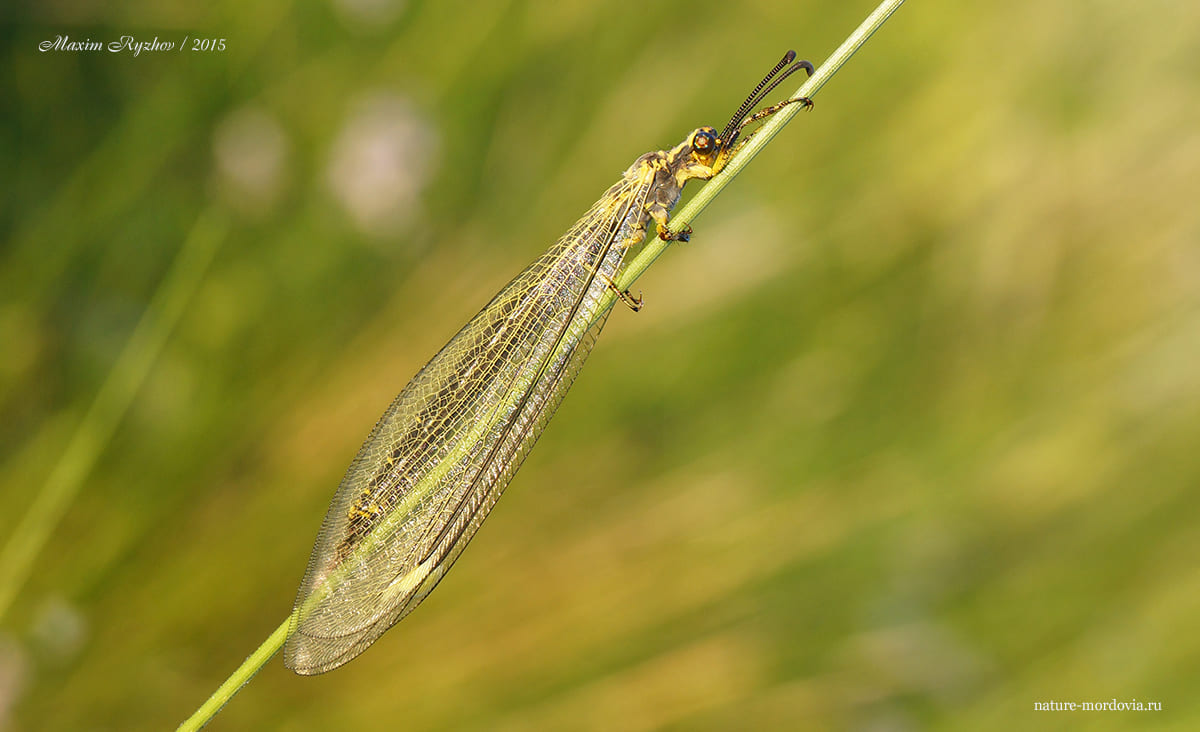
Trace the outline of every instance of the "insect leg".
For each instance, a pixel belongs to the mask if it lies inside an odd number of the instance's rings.
[[[618,298],[634,312],[639,312],[643,305],[644,300],[640,291],[638,297],[634,298],[628,290],[620,290],[614,280],[604,273],[598,273],[597,277],[603,281],[613,290],[617,293]]]
[[[669,220],[669,213],[667,208],[660,203],[656,203],[647,205],[647,211],[652,218],[656,221],[656,230],[659,238],[665,241],[676,241],[689,242],[692,233],[692,229],[690,225],[686,225],[680,232],[671,232],[667,227]]]
[[[749,117],[739,125],[739,129],[743,128],[748,125],[772,115],[779,111],[785,107],[795,103],[800,103],[806,111],[811,110],[814,106],[814,102],[807,96],[788,99],[760,110]]]
[[[727,157],[733,157],[758,131],[757,129],[743,137],[739,138],[741,131],[749,125],[767,118],[789,105],[798,103],[802,105],[806,111],[812,109],[814,105],[813,101],[807,97],[798,97],[783,101],[760,110],[741,122],[734,133],[735,145],[727,152]]]

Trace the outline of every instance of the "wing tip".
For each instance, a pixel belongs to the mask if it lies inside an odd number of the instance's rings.
[[[331,642],[331,639],[316,638],[298,633],[292,633],[285,644],[283,661],[286,668],[301,676],[315,676],[338,668],[361,654],[365,647],[358,639],[350,644]]]

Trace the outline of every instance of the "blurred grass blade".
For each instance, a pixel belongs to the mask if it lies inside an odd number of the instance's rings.
[[[56,526],[71,504],[125,414],[189,301],[195,292],[219,245],[228,233],[228,221],[213,206],[198,218],[108,376],[54,468],[0,552],[0,619],[4,616],[26,580],[38,556],[49,540]]]

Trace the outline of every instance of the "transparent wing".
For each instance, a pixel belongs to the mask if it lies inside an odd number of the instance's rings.
[[[627,238],[645,203],[651,184],[628,176],[611,188],[561,240],[518,275],[415,376],[380,419],[348,470],[327,512],[299,591],[285,652],[285,665],[302,674],[316,674],[335,668],[355,657],[427,596],[470,540],[541,433],[582,366],[607,318],[600,305],[607,285],[596,273],[615,277],[625,251],[612,243]]]

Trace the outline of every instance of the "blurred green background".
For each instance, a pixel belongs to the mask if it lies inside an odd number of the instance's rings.
[[[1197,729],[1200,725],[1200,224],[1200,7],[1182,2],[908,3],[696,223],[693,243],[671,249],[639,283],[648,306],[637,316],[620,307],[558,416],[460,563],[423,606],[351,665],[319,678],[294,677],[277,658],[212,722],[211,730]],[[506,281],[566,229],[640,152],[672,146],[697,124],[722,124],[751,85],[789,47],[818,63],[873,9],[872,3],[405,2],[398,0],[223,2],[187,7],[61,1],[4,13],[0,235],[0,546],[32,509],[49,538],[0,617],[0,725],[16,731],[173,729],[287,616],[325,507],[361,440],[405,381]],[[39,52],[38,44],[63,33],[75,40],[226,38],[223,52]],[[1160,701],[1162,712],[1034,712],[1035,701]],[[39,498],[49,483],[64,500],[60,522]]]

